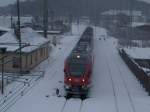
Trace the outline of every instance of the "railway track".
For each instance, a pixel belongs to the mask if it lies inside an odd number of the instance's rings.
[[[65,101],[63,106],[60,112],[71,112],[69,111],[74,112],[81,112],[83,106],[83,102],[85,101],[79,99],[69,98],[71,99],[66,99],[66,101]]]
[[[128,96],[128,101],[130,105],[132,112],[136,112],[136,111],[133,100],[132,101],[132,97],[129,90],[125,80],[123,76],[123,74],[120,67],[117,62],[116,63],[112,63],[111,66],[113,66],[119,71],[117,71],[119,75],[118,77],[120,77],[120,81],[121,80],[126,92],[127,98]],[[110,68],[110,64],[108,62],[108,60],[118,60],[119,56],[117,59],[117,57],[111,58],[111,59],[107,57],[107,63],[109,64],[109,71],[111,71]],[[117,105],[117,112],[119,112],[119,108]],[[110,73],[111,77],[112,81],[113,81],[112,75]],[[117,95],[116,97],[116,102],[117,100]],[[113,85],[115,86],[114,83]],[[108,55],[107,54],[107,56],[108,56]],[[119,102],[118,101],[118,103],[119,103]]]
[[[0,112],[5,112],[6,111],[14,104],[31,89],[39,82],[39,80],[38,82],[39,78],[32,78],[31,80],[30,78],[29,84],[31,85],[28,85],[16,86],[17,89],[10,94],[6,97],[4,98],[6,99],[1,99],[0,108]]]
[[[118,64],[116,63],[115,62],[117,69],[118,67],[119,74],[121,78],[127,93],[130,103],[131,107],[132,107],[132,111],[135,112],[136,112],[135,106],[130,92],[126,82],[124,78],[121,70]]]
[[[106,53],[105,55],[106,59],[107,57],[106,62],[108,69],[109,74],[112,87],[113,90],[114,102],[116,110],[116,112],[120,112],[119,109],[118,103],[117,96],[115,88],[115,86],[113,78],[111,74],[111,71],[110,66],[107,59],[109,58],[106,56]]]
[[[111,83],[109,84],[112,92],[111,95],[112,93],[112,101],[113,99],[112,103],[112,107],[114,108],[111,108],[115,110],[113,111],[119,112],[119,106],[118,102],[119,104],[117,97],[115,86],[115,85],[112,74],[111,71],[112,73],[111,68],[111,67],[109,63],[107,57],[108,59],[106,52],[107,51],[104,51],[101,56],[105,58],[103,59],[107,60],[103,62],[106,62],[103,64],[104,68],[108,68],[107,71],[103,72],[107,74],[104,74],[109,76],[105,76],[109,78],[107,80]],[[104,48],[100,47],[100,48],[96,50],[106,50]],[[97,53],[95,53],[99,51],[94,51],[94,53],[95,57]],[[95,41],[99,40],[99,38],[96,38]],[[103,44],[102,42],[99,44]],[[98,46],[94,46],[95,48]],[[98,61],[101,62],[101,60]],[[106,111],[108,110],[107,108]],[[102,45],[104,46],[106,45]]]

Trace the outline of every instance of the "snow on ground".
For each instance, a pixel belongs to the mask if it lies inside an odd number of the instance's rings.
[[[55,112],[60,112],[63,107],[64,103],[66,99],[64,97],[60,98],[56,98],[58,97],[54,96],[55,88],[62,86],[64,84],[60,84],[59,81],[63,81],[63,73],[64,61],[65,59],[69,54],[77,42],[79,38],[78,35],[79,37],[81,33],[85,28],[85,26],[79,26],[81,32],[79,32],[79,33],[77,31],[75,26],[73,26],[73,29],[75,36],[68,36],[64,37],[61,41],[61,44],[54,48],[56,50],[53,50],[50,57],[49,62],[47,66],[44,66],[46,70],[45,76],[43,80],[34,88],[25,95],[24,94],[23,98],[18,101],[17,102],[13,107],[8,110],[8,112],[27,112],[25,111],[32,112],[38,112],[49,111],[51,110]],[[50,58],[53,57],[52,59]],[[78,34],[77,36],[77,32]],[[59,49],[60,48],[62,49]]]
[[[66,102],[65,108],[64,106],[63,112],[80,112],[81,106],[82,101],[79,99],[72,99],[74,98],[70,99]]]
[[[82,112],[98,112],[100,111],[107,112],[148,112],[150,111],[149,104],[150,104],[149,97],[147,94],[136,79],[132,73],[125,64],[122,60],[118,53],[116,49],[116,40],[112,38],[111,39],[101,40],[97,39],[101,37],[97,36],[96,35],[94,46],[95,63],[94,67],[93,80],[93,87],[91,90],[91,98],[84,101],[83,107],[82,108]],[[100,29],[98,30],[103,30],[104,32],[104,29]]]
[[[6,112],[102,112],[150,112],[150,100],[147,94],[136,79],[132,73],[125,64],[119,55],[116,49],[116,40],[112,38],[100,39],[99,38],[107,37],[105,29],[100,28],[96,28],[97,33],[94,39],[94,52],[95,60],[93,72],[93,79],[92,87],[90,93],[90,98],[83,101],[77,98],[72,98],[68,100],[62,97],[57,97],[53,95],[54,91],[54,88],[60,87],[64,86],[58,81],[63,81],[63,69],[64,61],[67,56],[77,41],[79,35],[73,36],[66,36],[61,40],[61,44],[56,47],[52,52],[50,60],[49,65],[45,66],[46,68],[46,73],[44,79],[29,92],[21,99]],[[54,60],[52,64],[51,60],[52,56]]]

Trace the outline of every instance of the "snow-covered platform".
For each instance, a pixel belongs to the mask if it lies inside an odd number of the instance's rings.
[[[135,60],[134,61],[138,66],[139,68],[143,70],[146,74],[150,76],[150,48],[149,47],[145,48],[135,47],[132,47],[128,48],[123,48],[123,49],[127,55],[131,58],[133,59],[131,60]]]
[[[46,72],[44,79],[35,87],[29,92],[25,95],[10,108],[6,112],[150,112],[150,98],[141,86],[132,73],[121,58],[118,53],[116,46],[117,43],[115,39],[111,38],[102,39],[106,34],[106,30],[98,27],[95,29],[96,34],[94,40],[94,51],[95,61],[93,71],[93,82],[90,94],[90,98],[83,101],[77,98],[72,98],[67,100],[63,97],[57,97],[53,95],[54,89],[58,87],[63,87],[63,84],[59,83],[59,81],[63,81],[64,76],[63,75],[63,71],[64,61],[66,57],[67,57],[78,40],[79,35],[73,36],[67,36],[61,40],[61,44],[56,47],[51,55],[50,61],[48,65],[45,66]],[[84,29],[80,27],[80,31]]]
[[[132,47],[130,48],[124,48],[124,49],[128,55],[135,59],[150,59],[150,48],[142,48],[136,47]]]

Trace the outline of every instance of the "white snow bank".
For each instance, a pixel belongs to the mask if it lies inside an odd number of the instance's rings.
[[[132,47],[130,48],[124,48],[124,49],[128,55],[130,55],[132,58],[137,59],[150,59],[150,48],[140,48],[136,47]]]

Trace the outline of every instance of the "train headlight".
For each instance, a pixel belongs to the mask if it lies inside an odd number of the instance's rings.
[[[83,77],[82,82],[85,82],[85,79]]]
[[[80,55],[77,55],[77,58],[80,58]]]
[[[71,83],[72,79],[71,78],[68,79]]]

